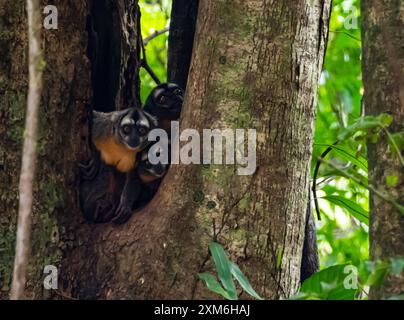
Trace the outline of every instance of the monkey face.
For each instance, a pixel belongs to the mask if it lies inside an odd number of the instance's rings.
[[[138,150],[142,149],[147,146],[148,142],[148,135],[153,126],[151,122],[147,116],[139,109],[135,108],[125,110],[123,114],[118,126],[117,131],[120,139],[126,146],[128,148],[132,150]]]
[[[180,116],[184,97],[184,93],[182,89],[177,85],[173,83],[163,83],[153,89],[153,90],[149,96],[144,107],[144,110],[149,113],[156,116],[161,119],[174,120],[178,120]]]
[[[142,152],[141,157],[138,163],[138,170],[140,177],[143,182],[151,182],[158,179],[162,178],[166,173],[168,169],[169,165],[168,163],[161,163],[153,164],[149,161],[148,156],[148,155],[150,148],[148,148]],[[157,150],[156,152],[156,156],[160,156],[159,152],[161,151]]]

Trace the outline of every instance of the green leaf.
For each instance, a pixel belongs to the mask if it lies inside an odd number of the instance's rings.
[[[374,262],[368,262],[368,266],[370,273],[370,274],[367,280],[366,284],[370,286],[374,286],[378,287],[382,285],[384,282],[389,272],[390,268],[390,263],[385,261],[379,261],[381,260]]]
[[[256,292],[252,287],[250,283],[246,277],[235,263],[231,262],[230,263],[231,273],[240,284],[241,286],[244,290],[246,292],[251,296],[259,300],[263,300]]]
[[[404,133],[392,133],[394,134],[390,134],[390,141],[389,139],[390,146],[392,149],[394,153],[399,153],[403,151],[404,151]]]
[[[220,244],[213,242],[210,245],[210,251],[212,255],[220,281],[232,300],[237,300],[237,294],[235,285],[232,276],[230,269],[230,262],[224,249]]]
[[[338,137],[339,141],[344,141],[352,137],[359,132],[365,132],[369,134],[374,134],[376,130],[376,132],[380,132],[383,128],[387,128],[392,123],[393,119],[391,115],[385,114],[383,113],[378,116],[374,117],[375,116],[367,116],[359,118],[354,124],[346,128],[342,129]]]
[[[380,122],[382,127],[383,126],[385,128],[390,126],[391,125],[393,121],[393,117],[392,116],[388,114],[383,113],[376,117]]]
[[[337,196],[326,196],[321,198],[329,201],[340,207],[345,209],[350,213],[357,219],[367,225],[369,225],[369,212],[363,209],[361,206],[354,202],[343,197]]]
[[[229,294],[223,288],[213,275],[209,273],[198,273],[198,278],[204,281],[207,287],[210,291],[220,295],[226,299],[228,300],[232,300]]]
[[[400,276],[404,268],[404,258],[400,257],[396,257],[396,258],[391,259],[391,269],[390,273],[395,276]]]
[[[363,157],[361,156],[357,156],[353,154],[352,150],[346,147],[336,145],[316,144],[316,146],[331,147],[335,153],[337,155],[341,158],[352,163],[366,172],[368,172],[367,160]]]
[[[310,278],[306,279],[302,285],[298,296],[295,297],[299,298],[301,296],[307,296],[325,300],[354,300],[357,289],[346,289],[344,286],[344,281],[348,275],[344,272],[346,267],[348,264],[338,265],[330,267],[314,274]]]
[[[283,254],[283,249],[281,245],[278,246],[277,262],[277,268],[279,269],[281,266]]]
[[[397,186],[397,185],[399,181],[399,179],[397,175],[390,175],[388,176],[387,176],[386,180],[386,184],[391,187],[393,187]]]
[[[402,155],[401,154],[403,150],[403,143],[404,137],[401,133],[391,134],[386,128],[385,130],[386,134],[387,134],[390,147],[394,156],[395,154],[399,159],[402,166],[404,167],[404,159]]]
[[[396,202],[395,201],[394,205],[396,208],[400,213],[400,214],[404,215],[404,206],[401,205]]]

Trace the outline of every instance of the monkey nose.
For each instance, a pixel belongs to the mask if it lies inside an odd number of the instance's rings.
[[[164,168],[160,165],[159,165],[155,167],[155,170],[158,175],[160,175],[164,172]]]

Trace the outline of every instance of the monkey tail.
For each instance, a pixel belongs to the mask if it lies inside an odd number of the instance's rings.
[[[301,275],[300,279],[302,283],[308,278],[315,273],[319,271],[319,261],[317,241],[316,228],[315,220],[314,215],[311,204],[311,194],[309,191],[309,199],[307,208],[307,212],[304,241],[302,257],[301,270]]]

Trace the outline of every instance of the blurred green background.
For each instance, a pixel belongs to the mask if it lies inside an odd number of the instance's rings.
[[[366,146],[363,139],[348,139],[350,140],[338,144],[338,150],[334,150],[325,158],[345,171],[346,175],[324,163],[320,167],[317,184],[319,202],[321,213],[321,221],[317,221],[318,231],[318,242],[322,269],[333,265],[348,263],[359,266],[360,262],[368,259],[369,250],[368,223],[368,191],[357,184],[351,176],[367,179]],[[313,173],[316,161],[323,151],[338,140],[338,135],[342,130],[355,122],[361,116],[361,97],[363,91],[361,77],[360,13],[358,0],[334,0],[328,47],[325,63],[318,94],[318,108],[312,169]],[[171,0],[140,0],[143,38],[147,38],[155,32],[168,27],[171,7]],[[147,44],[146,51],[149,64],[162,81],[166,81],[166,68],[168,32],[155,38]],[[141,97],[143,102],[155,84],[143,70],[141,73],[142,87]]]
[[[361,101],[363,90],[361,76],[361,52],[360,15],[359,0],[335,0],[333,6],[328,47],[318,94],[317,116],[313,160],[313,165],[326,147],[338,141],[338,134],[358,119],[361,115]],[[360,261],[368,260],[369,251],[368,222],[368,211],[369,195],[367,190],[348,177],[322,163],[317,181],[318,194],[319,202],[322,220],[318,222],[318,243],[322,268],[337,264],[350,263],[358,266]],[[332,161],[349,174],[354,176],[367,177],[366,148],[365,141],[360,139],[352,139],[338,144],[341,152],[332,151],[325,160]],[[364,166],[360,167],[354,164],[350,156],[360,159]],[[357,219],[359,214],[367,216],[361,221]]]
[[[141,26],[143,39],[146,39],[157,31],[159,31],[168,28],[171,9],[171,0],[140,0],[139,2],[141,10]],[[166,72],[167,68],[167,56],[168,32],[165,33],[154,38],[154,39],[147,43],[146,48],[147,61],[149,65],[163,83],[167,80]],[[155,85],[154,82],[144,69],[141,69],[141,98],[143,103]]]

